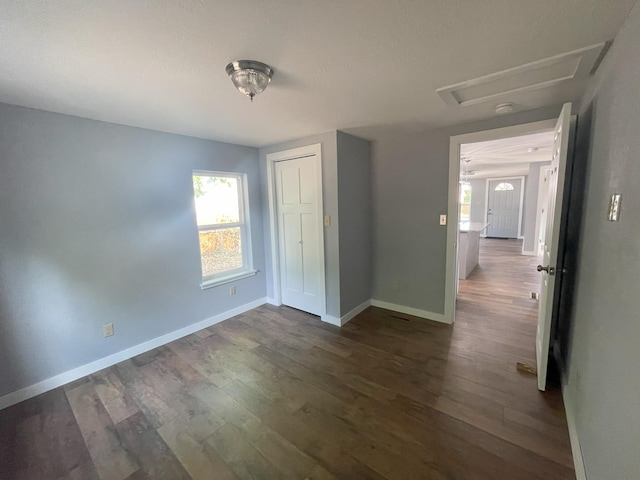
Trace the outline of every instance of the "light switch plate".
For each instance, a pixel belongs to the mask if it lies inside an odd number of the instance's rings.
[[[103,336],[106,337],[113,336],[114,334],[114,328],[113,323],[103,324]]]
[[[330,227],[331,225],[331,219],[330,215],[325,215],[324,218],[324,226],[326,227]]]
[[[440,225],[446,225],[447,223],[447,215],[440,215]]]
[[[619,221],[619,215],[621,196],[620,194],[613,194],[610,199],[609,209],[608,214],[608,221]]]

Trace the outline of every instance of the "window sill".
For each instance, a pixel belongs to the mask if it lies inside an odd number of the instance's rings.
[[[207,280],[200,284],[200,288],[203,290],[235,281],[253,276],[257,274],[258,270],[252,270],[248,271],[245,271],[233,274],[228,276]]]

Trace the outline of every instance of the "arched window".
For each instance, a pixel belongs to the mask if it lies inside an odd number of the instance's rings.
[[[514,190],[514,186],[510,183],[508,183],[504,182],[499,184],[495,187],[495,191],[512,191]]]

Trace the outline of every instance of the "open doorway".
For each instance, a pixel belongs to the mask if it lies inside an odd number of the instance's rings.
[[[490,255],[494,256],[502,247],[505,252],[536,256],[538,251],[539,237],[546,207],[539,196],[543,191],[539,179],[551,162],[554,133],[552,129],[510,137],[498,138],[476,142],[462,143],[459,149],[460,172],[459,177],[459,209],[457,262],[458,266],[458,293],[460,280],[465,280],[483,267],[483,244],[491,244]],[[488,242],[488,239],[499,239],[503,242]]]
[[[553,131],[556,121],[554,119],[472,133],[451,137],[450,144],[449,179],[449,199],[447,236],[448,240],[447,246],[445,300],[445,319],[453,324],[455,318],[456,300],[458,293],[461,264],[470,258],[470,265],[464,265],[469,275],[479,260],[479,249],[480,239],[486,237],[487,219],[488,188],[487,179],[505,177],[521,177],[529,173],[529,164],[537,162],[513,160],[513,150],[522,150],[522,143],[518,147],[516,139],[510,152],[500,149],[500,143],[506,139],[542,134],[547,135]],[[535,256],[535,246],[528,248],[528,243],[522,238],[522,251],[527,255]],[[528,212],[529,205],[524,206],[519,223],[529,214],[536,217],[536,211]],[[461,198],[462,186],[467,190],[468,202]],[[535,144],[526,145],[526,150],[537,148]],[[461,218],[468,219],[468,223],[461,222]],[[463,245],[466,238],[468,245]]]
[[[562,272],[563,265],[561,225],[566,219],[566,204],[564,198],[565,182],[572,125],[571,103],[563,105],[558,119],[521,125],[451,137],[450,144],[449,197],[447,239],[447,277],[445,289],[445,317],[453,323],[456,316],[456,301],[459,289],[459,273],[458,266],[462,263],[461,252],[458,247],[462,244],[459,220],[460,214],[460,204],[458,196],[460,192],[461,172],[464,168],[469,176],[469,167],[461,167],[461,161],[467,164],[472,163],[462,158],[461,153],[465,144],[479,144],[518,137],[551,132],[553,140],[550,162],[551,167],[547,208],[547,224],[545,234],[542,261],[535,270],[540,273],[540,298],[535,338],[538,389],[544,390],[547,382],[548,363],[550,351],[550,342],[553,319],[556,315],[562,280],[556,281],[556,272]],[[507,182],[500,182],[493,187],[498,191],[515,191],[515,187]],[[500,273],[501,278],[515,273],[513,262],[509,262]],[[537,250],[535,246],[536,233],[535,221],[531,223],[534,234],[529,236],[529,242],[534,243],[534,256]],[[531,190],[537,193],[539,189],[538,177],[535,182],[530,182]],[[489,301],[483,307],[489,306],[494,314],[499,313],[496,309],[494,303]],[[541,148],[534,145],[527,147],[528,153],[535,153]],[[513,240],[524,240],[519,252],[526,252],[524,245],[527,239],[526,235],[521,239]],[[534,208],[530,218],[538,218],[537,213]],[[493,293],[484,291],[480,288],[480,293],[485,296]],[[526,254],[520,254],[517,258],[527,258]],[[537,206],[537,200],[528,202]],[[484,225],[481,230],[486,230],[488,225]],[[536,168],[538,176],[541,166]]]

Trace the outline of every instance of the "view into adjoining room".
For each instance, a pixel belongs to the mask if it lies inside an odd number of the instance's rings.
[[[485,239],[501,239],[503,242],[491,242],[495,251],[503,249],[508,252],[518,251],[523,255],[538,257],[543,240],[546,217],[546,195],[548,183],[547,174],[552,157],[553,131],[545,132],[460,145],[459,213],[460,231],[459,279],[463,280],[482,270],[483,260],[480,245],[487,243]]]
[[[522,349],[522,359],[513,358],[514,369],[518,362],[535,375],[535,339],[541,278],[536,266],[540,263],[545,234],[549,172],[553,151],[554,131],[541,132],[460,145],[459,214],[458,284],[457,308],[463,311],[471,305],[481,308],[483,302],[496,314],[484,318],[482,323],[485,333],[493,330],[513,333],[516,346]]]

